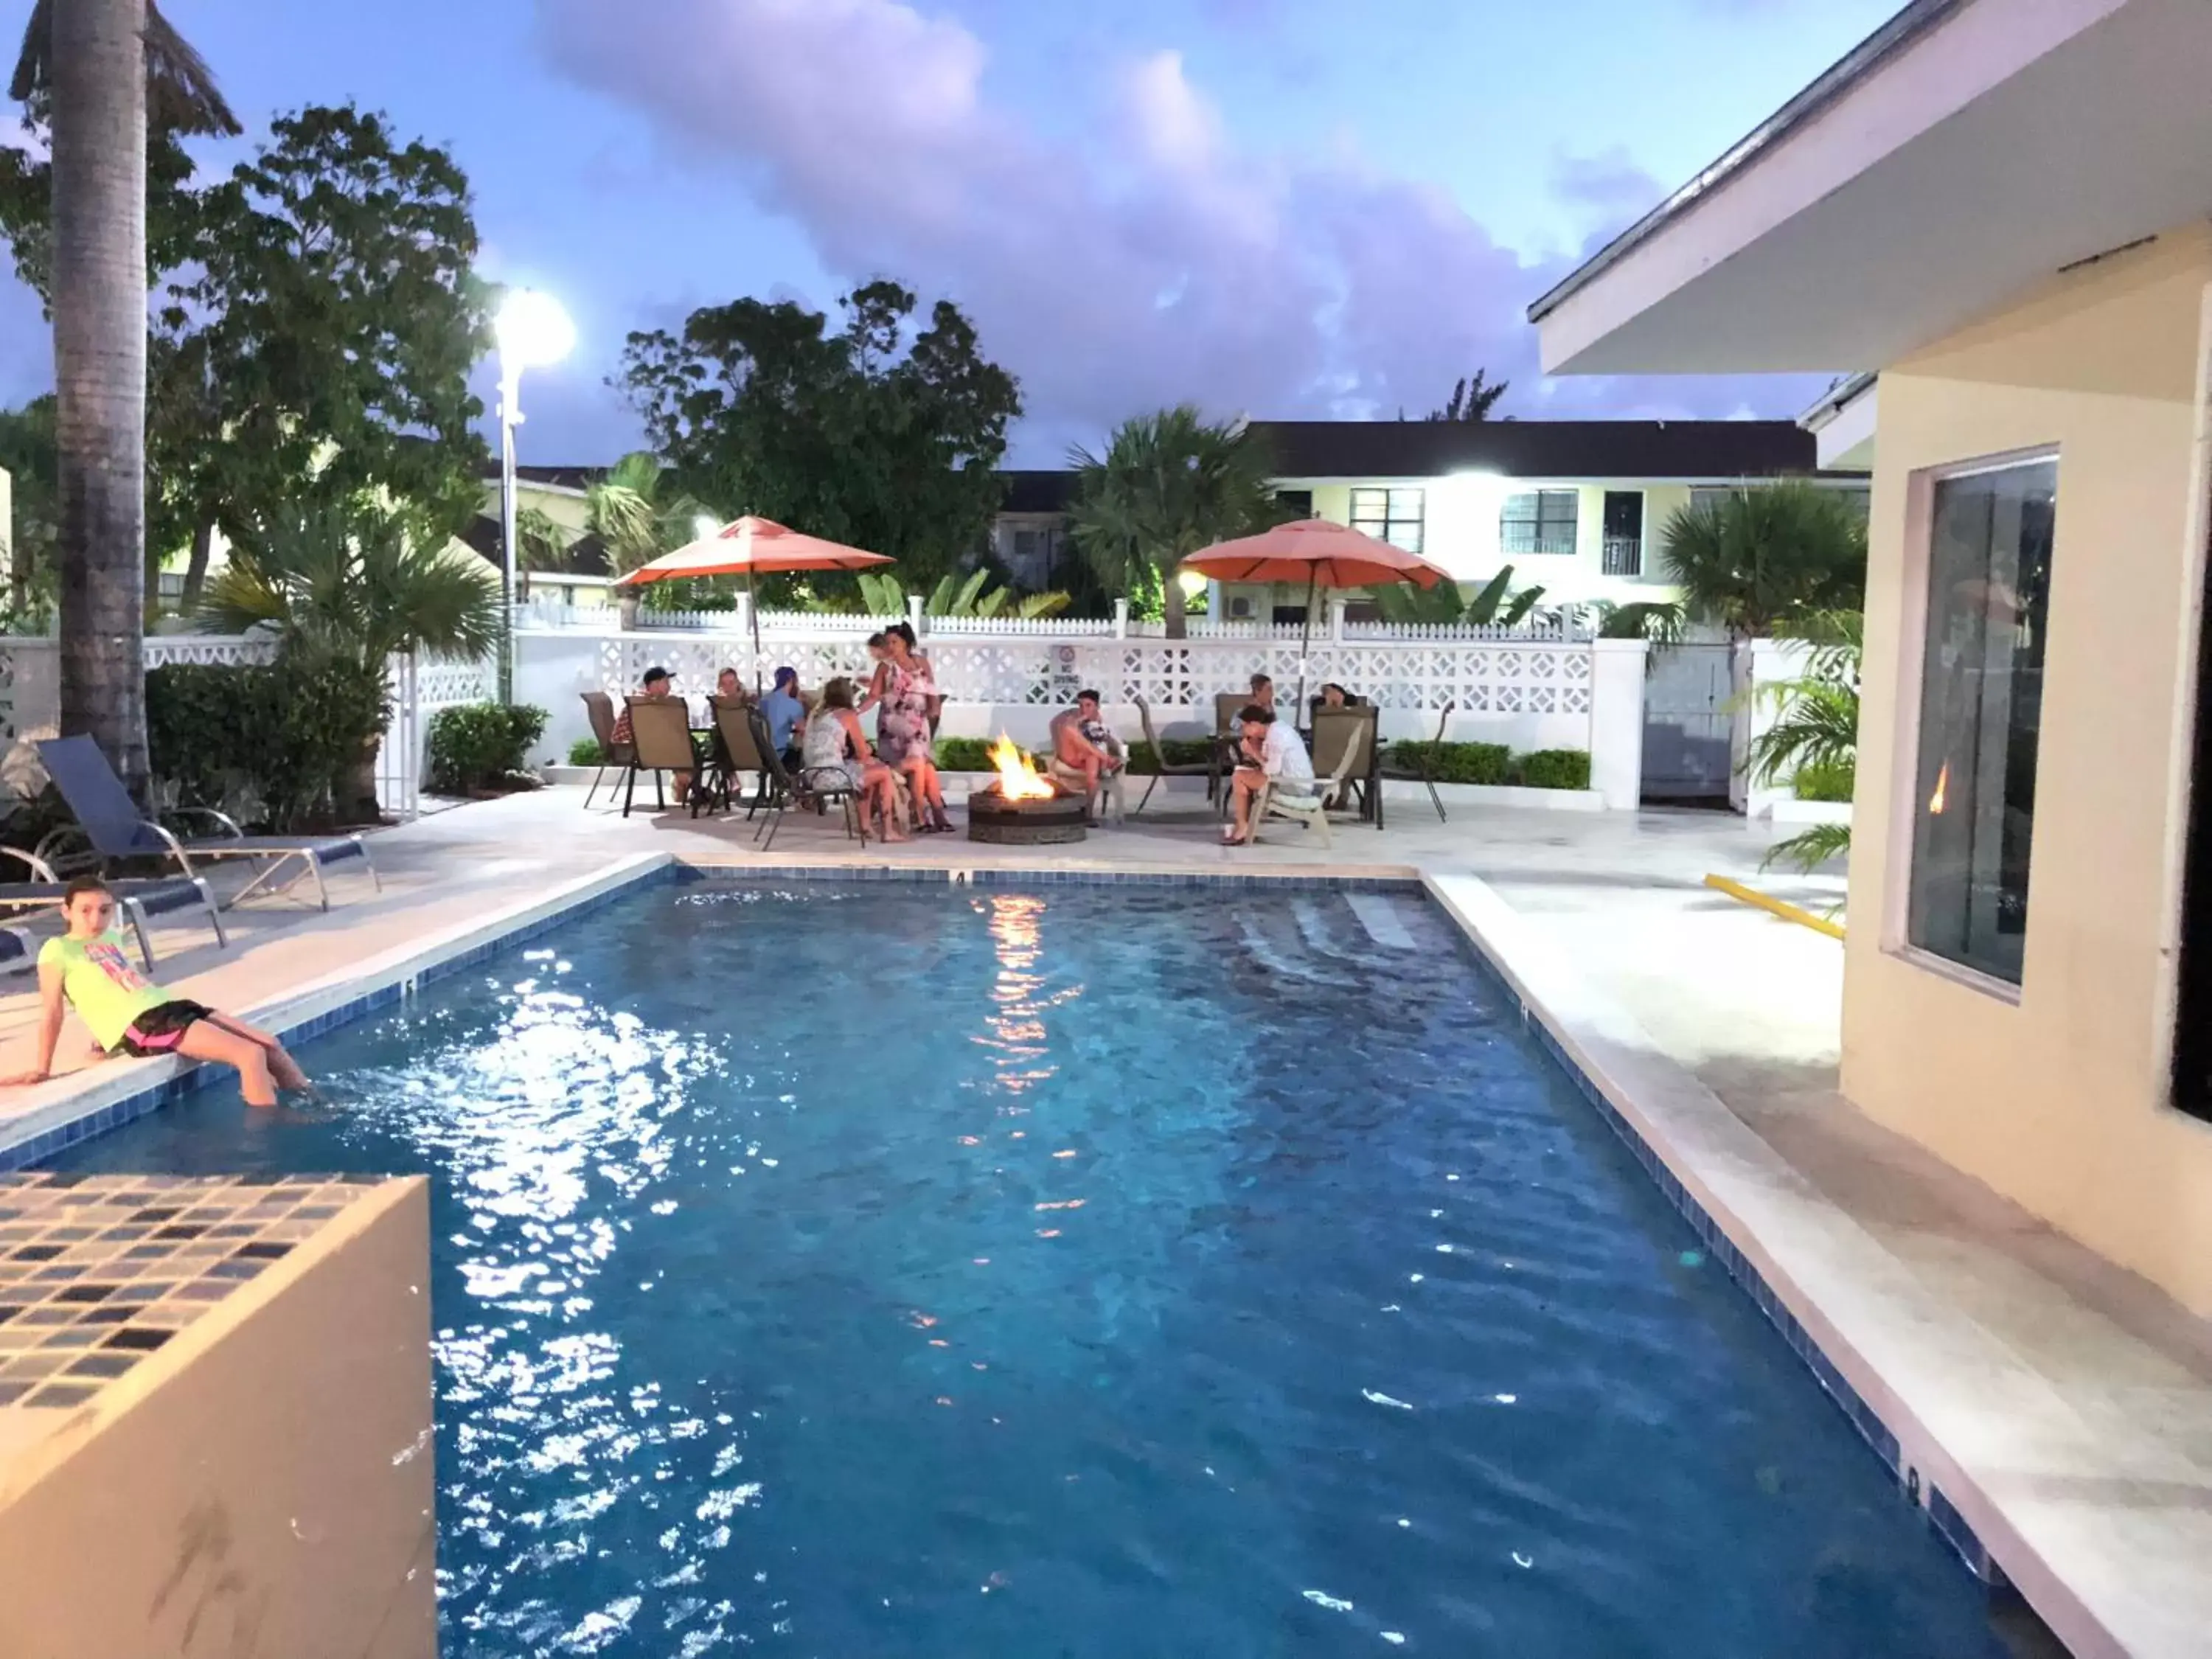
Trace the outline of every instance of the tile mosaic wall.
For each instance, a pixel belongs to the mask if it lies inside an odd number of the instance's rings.
[[[80,1406],[315,1233],[383,1178],[375,1176],[252,1178],[0,1174],[0,1410],[65,1409]]]

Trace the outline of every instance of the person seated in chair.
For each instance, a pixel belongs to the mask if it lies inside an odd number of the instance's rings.
[[[1249,678],[1249,704],[1272,710],[1275,708],[1276,698],[1273,683],[1270,676],[1263,672],[1255,672]]]
[[[726,702],[742,704],[750,700],[738,672],[733,666],[725,666],[717,675],[715,696]]]
[[[656,701],[665,701],[672,699],[672,679],[667,670],[658,665],[647,668],[641,682],[641,696]],[[635,737],[630,713],[626,702],[614,726],[613,739],[616,745],[635,744]],[[675,772],[672,780],[675,799],[679,805],[687,801],[693,775],[690,771]]]
[[[1316,790],[1315,773],[1304,744],[1291,723],[1278,720],[1273,708],[1255,703],[1242,709],[1237,719],[1243,733],[1243,762],[1232,776],[1233,823],[1224,830],[1226,845],[1249,845],[1257,833],[1256,804],[1260,794],[1270,786],[1279,793],[1311,795]]]
[[[897,827],[896,775],[872,750],[854,708],[854,694],[851,681],[840,678],[830,680],[823,689],[819,706],[806,723],[802,769],[796,781],[802,790],[829,782],[842,782],[852,787],[857,797],[860,827],[863,836],[874,832],[873,813],[881,812],[879,839],[888,843],[909,839]]]
[[[769,723],[773,741],[788,769],[795,769],[799,763],[799,730],[805,722],[806,710],[799,693],[798,672],[793,667],[786,665],[776,668],[773,689],[761,700],[761,708]]]
[[[1312,702],[1311,708],[1314,712],[1366,706],[1366,700],[1349,692],[1339,684],[1324,683]]]
[[[1051,726],[1054,747],[1049,768],[1057,781],[1084,793],[1088,819],[1094,826],[1100,821],[1100,789],[1119,777],[1127,765],[1124,747],[1103,720],[1100,696],[1095,690],[1079,691],[1075,708],[1054,716]]]

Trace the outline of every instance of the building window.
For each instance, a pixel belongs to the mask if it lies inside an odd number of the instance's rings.
[[[1549,555],[1574,556],[1577,547],[1578,492],[1573,489],[1543,489],[1516,493],[1507,497],[1502,508],[1500,526],[1500,552],[1509,556]]]
[[[1314,516],[1312,490],[1279,490],[1274,493],[1273,502],[1278,523],[1309,520]]]
[[[1422,552],[1424,521],[1424,490],[1419,488],[1354,488],[1351,492],[1352,526],[1415,555]]]
[[[1927,618],[1921,678],[1913,841],[1905,934],[1911,945],[2016,985],[2022,975],[2057,484],[2057,462],[2043,460],[1940,479],[1932,494]]]
[[[1642,574],[1644,496],[1641,490],[1607,490],[1604,495],[1602,520],[1602,571],[1606,575],[1635,577]]]

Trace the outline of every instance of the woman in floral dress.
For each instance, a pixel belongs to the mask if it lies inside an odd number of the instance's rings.
[[[882,655],[866,702],[879,706],[877,748],[884,763],[907,776],[919,828],[936,833],[951,830],[931,745],[930,714],[938,694],[927,658],[916,650],[916,636],[909,624],[899,622],[882,636]]]

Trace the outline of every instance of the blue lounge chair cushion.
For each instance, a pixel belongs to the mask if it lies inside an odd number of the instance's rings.
[[[97,853],[108,859],[169,855],[170,846],[143,815],[93,738],[81,735],[38,741],[40,758]],[[258,836],[205,838],[178,837],[189,851],[267,857],[306,854],[325,865],[366,854],[359,838],[313,838]]]

